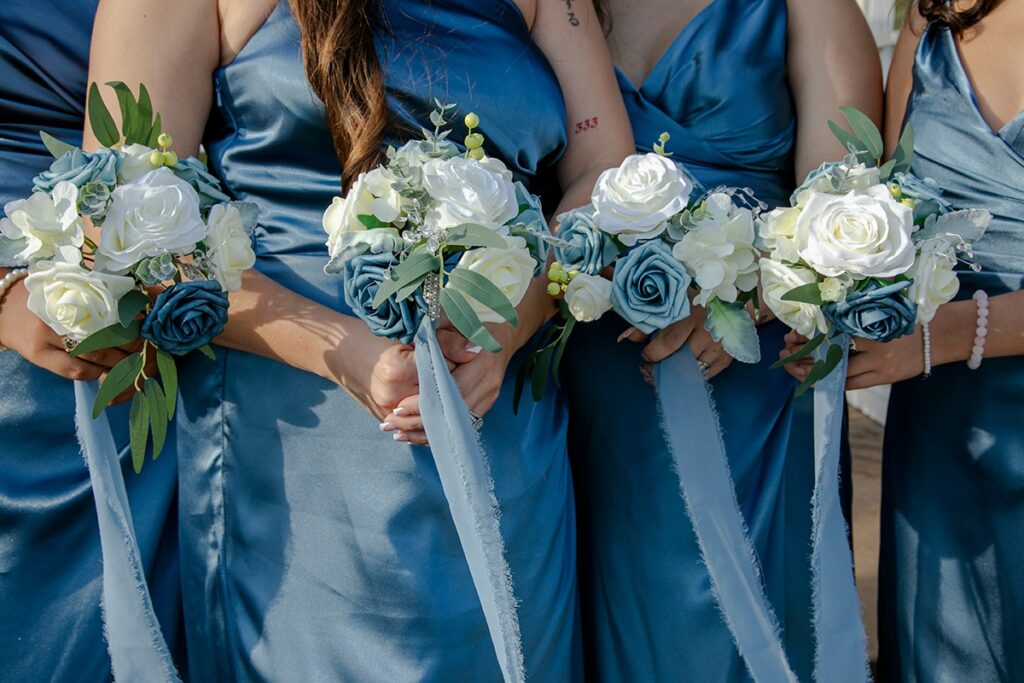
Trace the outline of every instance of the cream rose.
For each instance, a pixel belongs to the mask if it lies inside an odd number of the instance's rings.
[[[35,264],[25,282],[29,295],[27,307],[60,335],[65,335],[76,341],[80,341],[118,321],[117,301],[135,287],[133,278],[86,270],[79,264],[59,261],[42,261]]]
[[[21,245],[13,256],[15,260],[21,263],[54,257],[60,247],[67,246],[81,247],[84,240],[84,228],[77,209],[78,188],[67,180],[56,184],[51,194],[36,192],[26,199],[9,202],[4,208],[6,218],[0,220],[0,235]]]
[[[254,266],[256,259],[251,240],[244,226],[241,214],[236,206],[228,204],[218,204],[212,207],[207,221],[208,234],[205,240],[208,247],[207,257],[213,268],[215,277],[225,290],[232,292],[241,288],[241,274]]]
[[[775,209],[761,216],[759,227],[760,236],[766,248],[772,252],[773,258],[780,261],[795,262],[800,258],[797,252],[794,239],[796,228],[796,222],[801,212],[800,208],[785,207]]]
[[[136,143],[122,148],[123,157],[119,170],[119,179],[121,183],[129,183],[138,179],[157,168],[150,162],[150,158],[155,149]]]
[[[564,297],[570,312],[574,319],[580,322],[589,322],[596,321],[612,308],[611,296],[612,284],[608,279],[597,276],[580,273],[574,277],[567,287]]]
[[[496,285],[515,307],[521,302],[533,278],[535,263],[526,245],[526,240],[520,237],[507,237],[508,248],[490,247],[474,249],[464,252],[456,268],[472,270]],[[469,303],[482,322],[489,323],[503,322],[503,318],[475,300],[469,297]]]
[[[769,259],[761,259],[760,263],[762,292],[765,304],[779,319],[803,336],[810,338],[826,330],[826,322],[819,306],[793,301],[785,301],[781,297],[797,287],[815,282],[817,277],[811,271],[803,268],[793,268],[780,262]]]
[[[426,221],[430,226],[442,231],[464,224],[477,224],[505,234],[505,225],[519,214],[515,186],[503,165],[495,160],[478,161],[460,156],[445,160],[431,160],[422,167],[423,186],[436,203],[429,212]]]
[[[862,191],[852,191],[844,195],[812,193],[796,221],[794,239],[797,252],[806,263],[825,276],[837,276],[848,273],[858,278],[871,277],[893,277],[903,273],[913,264],[915,250],[911,237],[914,228],[912,210],[895,201],[885,186],[877,185]]]
[[[943,248],[930,248],[926,245],[906,275],[914,280],[907,292],[908,297],[918,305],[917,322],[924,324],[931,322],[940,306],[946,304],[954,298],[959,290],[960,283],[955,270],[956,260]]]
[[[730,197],[722,193],[714,193],[707,198],[703,217],[693,226],[673,248],[673,256],[683,263],[690,275],[700,287],[700,291],[693,300],[697,305],[706,306],[711,299],[716,298],[728,303],[735,302],[740,292],[753,290],[757,284],[757,264],[758,254],[753,245],[755,234],[753,215],[750,210],[735,206]]]
[[[206,236],[207,228],[200,215],[199,198],[193,187],[166,168],[159,168],[113,191],[110,207],[102,226],[97,258],[97,268],[116,273],[124,273],[144,258],[169,254],[185,254],[194,250],[196,244]]]
[[[669,219],[686,208],[693,186],[673,161],[653,153],[632,155],[626,158],[619,167],[604,171],[600,176],[593,191],[592,200],[595,209],[594,222],[600,230],[616,236],[625,246],[633,246],[638,240],[656,237],[666,229]]]

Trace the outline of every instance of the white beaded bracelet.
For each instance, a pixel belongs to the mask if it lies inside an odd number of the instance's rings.
[[[14,284],[28,275],[28,269],[24,268],[19,268],[11,271],[0,280],[0,302],[1,304],[7,292]],[[0,353],[9,350],[0,342]]]
[[[978,316],[977,321],[976,334],[970,357],[966,365],[972,370],[977,370],[980,366],[982,362],[988,329],[988,317],[989,313],[988,300],[988,294],[983,290],[978,290],[974,293],[973,298],[977,305]]]
[[[929,324],[926,322],[922,324],[923,338],[923,356],[924,366],[923,377],[926,379],[930,377],[932,369],[931,346],[931,341]]]

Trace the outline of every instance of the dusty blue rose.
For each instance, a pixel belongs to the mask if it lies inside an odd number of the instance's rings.
[[[863,289],[850,293],[844,301],[824,305],[822,311],[827,320],[832,323],[834,329],[847,334],[880,342],[887,342],[912,333],[916,323],[917,305],[904,294],[913,282],[909,280],[884,286],[876,280],[869,280]]]
[[[391,296],[380,307],[374,307],[373,302],[384,279],[386,269],[396,266],[398,262],[391,253],[366,253],[354,257],[345,263],[344,284],[344,299],[356,316],[363,320],[374,334],[396,340],[404,344],[411,342],[423,317],[423,307],[421,299],[397,301]]]
[[[208,344],[223,331],[228,315],[228,296],[217,281],[192,281],[176,284],[158,296],[151,311],[144,320],[141,331],[141,336],[157,345],[161,349],[175,355],[184,355]]]
[[[88,153],[76,148],[55,160],[47,171],[43,172],[34,178],[34,191],[50,193],[59,182],[68,181],[80,188],[92,183],[96,183],[111,186],[116,183],[121,156],[118,152],[108,149],[101,149],[93,153]]]
[[[952,210],[952,205],[941,197],[943,191],[935,180],[928,178],[919,178],[909,173],[900,172],[893,175],[891,181],[899,185],[902,194],[915,200],[914,212],[915,222],[919,221],[933,214],[946,213]]]
[[[687,317],[691,311],[687,292],[692,280],[681,263],[673,257],[671,247],[661,240],[651,240],[633,249],[620,258],[615,269],[611,298],[614,310],[629,323],[646,334],[650,334]]]
[[[563,266],[566,271],[575,270],[595,276],[614,261],[619,252],[619,248],[612,237],[596,228],[593,219],[594,211],[592,205],[587,205],[565,213],[560,216],[560,225],[555,236],[571,245],[566,247],[555,246],[555,257]]]
[[[508,223],[510,227],[509,234],[523,237],[526,241],[527,247],[536,264],[534,272],[535,276],[539,276],[544,272],[547,260],[548,244],[541,236],[547,234],[548,229],[539,198],[528,192],[522,182],[516,181],[515,185],[517,201],[521,211],[518,216]]]
[[[196,157],[188,157],[179,160],[177,164],[171,169],[176,176],[192,185],[200,196],[200,209],[204,212],[217,203],[229,202],[230,198],[222,192],[220,183],[217,178],[210,174],[205,163]]]

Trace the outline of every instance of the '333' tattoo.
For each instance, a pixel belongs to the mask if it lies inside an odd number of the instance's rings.
[[[598,117],[593,117],[577,122],[575,125],[575,134],[580,134],[598,127]]]

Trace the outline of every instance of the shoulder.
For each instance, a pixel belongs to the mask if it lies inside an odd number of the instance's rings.
[[[249,40],[264,24],[282,0],[217,0],[217,10],[219,18],[221,42],[221,64],[226,64],[233,60]]]

